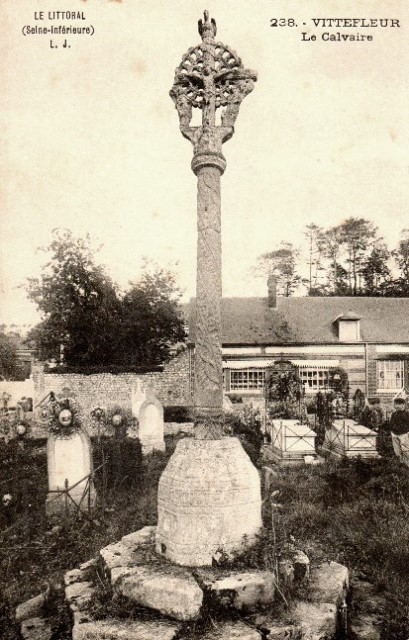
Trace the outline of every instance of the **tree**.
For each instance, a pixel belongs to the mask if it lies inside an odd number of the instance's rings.
[[[391,255],[385,243],[380,240],[374,245],[370,254],[364,261],[361,269],[361,273],[364,283],[364,294],[370,296],[383,295],[385,290],[385,286],[390,279],[391,273],[388,265],[388,261]]]
[[[310,223],[306,228],[304,234],[308,243],[308,271],[309,275],[307,283],[308,285],[308,296],[315,296],[327,294],[327,288],[322,281],[325,270],[323,260],[326,254],[327,244],[326,236],[324,230],[314,223]]]
[[[399,270],[399,276],[396,278],[387,282],[385,286],[385,295],[400,297],[404,297],[409,296],[409,229],[403,229],[396,249],[391,252],[391,253]]]
[[[361,288],[360,275],[364,259],[371,247],[374,239],[377,233],[377,229],[372,222],[361,218],[356,218],[350,217],[339,226],[341,243],[345,246],[347,254],[348,276],[350,295],[359,295]]]
[[[17,351],[12,339],[0,330],[0,379],[13,379],[18,377],[19,370],[17,356]]]
[[[299,253],[295,248],[292,243],[282,241],[276,250],[262,254],[258,256],[255,267],[253,269],[253,273],[258,276],[275,276],[277,284],[277,293],[287,297],[293,294],[302,281],[301,277],[297,274],[297,261]]]
[[[324,247],[323,251],[325,256],[330,262],[327,279],[333,295],[339,295],[341,291],[343,292],[345,288],[344,278],[346,274],[345,269],[341,266],[340,261],[341,230],[339,226],[335,226],[328,229],[323,232],[323,241]]]
[[[406,283],[406,288],[409,289],[409,229],[403,229],[398,245],[397,249],[393,251],[393,255],[401,273],[401,278],[404,283]]]
[[[75,237],[71,231],[58,229],[53,232],[52,242],[44,249],[49,257],[40,278],[29,278],[26,285],[29,297],[35,302],[43,317],[41,322],[31,331],[25,342],[35,342],[39,356],[43,359],[55,358],[76,369],[94,367],[107,370],[113,365],[123,367],[129,365],[148,368],[162,363],[171,357],[174,346],[185,339],[184,326],[178,307],[181,292],[177,285],[175,276],[171,271],[145,262],[142,277],[122,296],[101,266],[96,265],[91,241],[88,235],[83,239]]]
[[[82,365],[105,364],[115,360],[116,354],[120,305],[116,290],[111,280],[105,273],[103,268],[95,264],[94,252],[88,234],[85,239],[77,238],[68,229],[55,229],[53,233],[51,244],[44,249],[49,257],[40,278],[29,278],[26,285],[29,298],[35,302],[43,318],[27,338],[35,340],[40,357],[44,359],[53,357],[60,361],[62,354],[66,364],[75,366]]]
[[[180,311],[179,303],[182,293],[176,282],[175,274],[169,269],[164,269],[155,264],[145,261],[143,275],[135,282],[131,283],[131,288],[125,295],[122,301],[122,333],[120,343],[122,357],[127,364],[145,367],[151,367],[162,363],[170,359],[176,345],[185,341],[184,323]]]

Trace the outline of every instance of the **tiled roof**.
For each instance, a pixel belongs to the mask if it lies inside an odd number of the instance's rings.
[[[343,297],[300,297],[278,298],[276,309],[269,308],[267,298],[257,298],[224,298],[222,302],[223,344],[236,345],[316,344],[339,343],[336,320],[346,316],[351,320],[354,316],[360,319],[361,341],[385,343],[409,343],[409,298]],[[189,342],[195,342],[195,299],[190,302]]]

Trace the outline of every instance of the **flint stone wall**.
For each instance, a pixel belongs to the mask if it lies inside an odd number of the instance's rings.
[[[192,401],[189,377],[189,355],[187,349],[164,366],[164,370],[160,372],[150,372],[145,374],[129,373],[112,374],[108,373],[92,374],[88,375],[73,373],[62,374],[44,373],[43,366],[37,363],[33,375],[35,388],[34,399],[36,405],[52,391],[57,393],[61,391],[63,387],[68,387],[75,396],[83,411],[84,416],[83,425],[90,435],[94,435],[94,426],[90,416],[91,410],[97,406],[106,407],[118,405],[125,409],[132,409],[132,389],[139,379],[143,385],[151,385],[155,395],[164,406],[175,405],[191,406]]]

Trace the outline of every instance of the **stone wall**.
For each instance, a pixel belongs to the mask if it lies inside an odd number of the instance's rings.
[[[151,385],[156,396],[164,406],[175,405],[188,406],[192,404],[189,379],[189,371],[190,361],[187,349],[165,365],[163,371],[143,374],[129,373],[112,374],[108,373],[92,374],[88,375],[73,373],[61,374],[45,373],[42,365],[38,364],[34,365],[33,376],[35,390],[34,395],[34,401],[36,405],[51,392],[59,393],[64,387],[68,387],[75,396],[82,408],[84,415],[86,428],[92,434],[90,411],[97,406],[108,408],[117,405],[124,409],[131,409],[132,388],[136,385],[139,379],[143,385]]]

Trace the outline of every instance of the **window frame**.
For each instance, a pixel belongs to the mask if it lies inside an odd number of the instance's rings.
[[[229,391],[233,393],[263,393],[265,382],[266,369],[261,367],[259,368],[253,368],[251,367],[246,369],[229,369],[229,375],[230,381],[229,387]],[[235,386],[239,383],[233,379],[241,376],[247,375],[247,386],[244,386],[245,382],[243,379],[240,386]],[[250,378],[251,374],[257,375],[254,386],[249,386]]]
[[[330,379],[330,367],[310,366],[304,366],[300,365],[298,368],[298,374],[301,382],[304,388],[306,394],[314,394],[320,391],[329,391],[331,388],[329,383]],[[307,373],[312,373],[310,378],[312,382],[317,381],[317,386],[305,386],[308,381],[308,374],[306,379],[304,379],[303,373],[309,374]],[[319,385],[320,379],[320,373],[322,374],[321,378],[325,379],[323,385]],[[316,374],[314,379],[314,373]]]
[[[396,360],[388,359],[383,359],[381,360],[376,360],[376,384],[377,392],[394,394],[403,389],[405,385],[405,360],[403,359]],[[399,365],[400,379],[400,386],[385,386],[385,384],[381,385],[381,374],[389,373],[394,372],[392,368],[390,372],[386,371],[388,363],[390,365]],[[384,384],[387,378],[384,374],[383,380]],[[399,376],[395,376],[396,381]],[[398,368],[394,371],[398,372]]]

